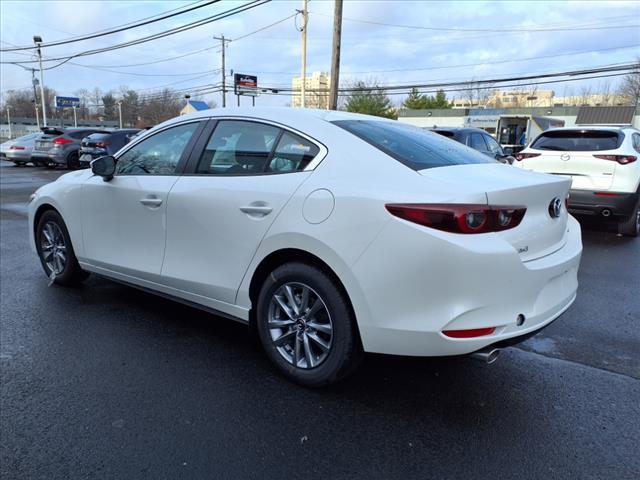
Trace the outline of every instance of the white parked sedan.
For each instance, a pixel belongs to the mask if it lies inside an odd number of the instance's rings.
[[[494,359],[496,348],[522,340],[555,320],[576,298],[578,266],[582,249],[579,224],[566,212],[565,201],[571,182],[566,178],[514,169],[439,135],[390,120],[341,112],[275,108],[207,110],[169,120],[135,139],[114,156],[93,160],[92,169],[68,173],[34,193],[30,206],[31,241],[48,276],[59,285],[76,283],[92,272],[254,325],[268,357],[290,379],[315,387],[343,378],[356,367],[363,352],[421,356],[469,355]]]

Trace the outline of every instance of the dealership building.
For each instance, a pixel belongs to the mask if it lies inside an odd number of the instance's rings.
[[[640,128],[640,107],[626,106],[584,107],[540,107],[518,108],[475,108],[416,110],[403,109],[398,111],[398,120],[402,122],[425,128],[442,127],[472,127],[484,129],[489,133],[495,134],[497,123],[501,116],[522,116],[545,117],[563,121],[565,126],[586,125],[622,125]]]

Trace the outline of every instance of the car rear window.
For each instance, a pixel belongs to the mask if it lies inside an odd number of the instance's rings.
[[[443,130],[433,130],[433,132],[446,137],[448,138],[452,138],[455,136],[454,132]]]
[[[89,138],[93,141],[96,141],[107,140],[111,137],[111,133],[95,133],[91,134],[84,138]]]
[[[531,148],[543,150],[566,151],[591,151],[610,150],[618,148],[624,139],[624,135],[618,132],[601,130],[560,130],[556,131],[543,132],[532,144]]]
[[[392,122],[369,120],[340,120],[333,123],[358,137],[414,170],[420,170],[437,167],[466,164],[476,164],[495,163],[496,161],[465,146],[447,139],[437,134],[425,131],[420,128],[398,122]]]

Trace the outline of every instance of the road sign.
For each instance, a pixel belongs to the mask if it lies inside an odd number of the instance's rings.
[[[234,73],[234,93],[237,95],[241,95],[258,96],[258,87],[257,76],[242,74]]]
[[[57,109],[69,108],[76,107],[80,107],[80,99],[77,97],[55,96],[55,105]]]

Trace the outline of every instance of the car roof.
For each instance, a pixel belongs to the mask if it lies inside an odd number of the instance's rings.
[[[552,131],[573,131],[577,130],[582,131],[613,131],[618,132],[626,130],[640,131],[634,127],[628,126],[600,126],[588,125],[590,126],[582,125],[576,125],[574,126],[569,126],[546,129],[543,133],[546,133]]]
[[[481,133],[488,133],[484,130],[479,128],[471,127],[430,127],[429,130],[438,131],[458,133],[474,133],[472,132]]]
[[[362,114],[341,111],[337,111],[303,108],[279,107],[229,107],[204,110],[173,118],[155,127],[170,125],[170,124],[183,122],[184,120],[222,116],[228,116],[249,117],[277,122],[293,124],[304,119],[316,119],[328,121],[328,122],[342,120],[371,120],[387,122],[395,122],[394,120]]]

